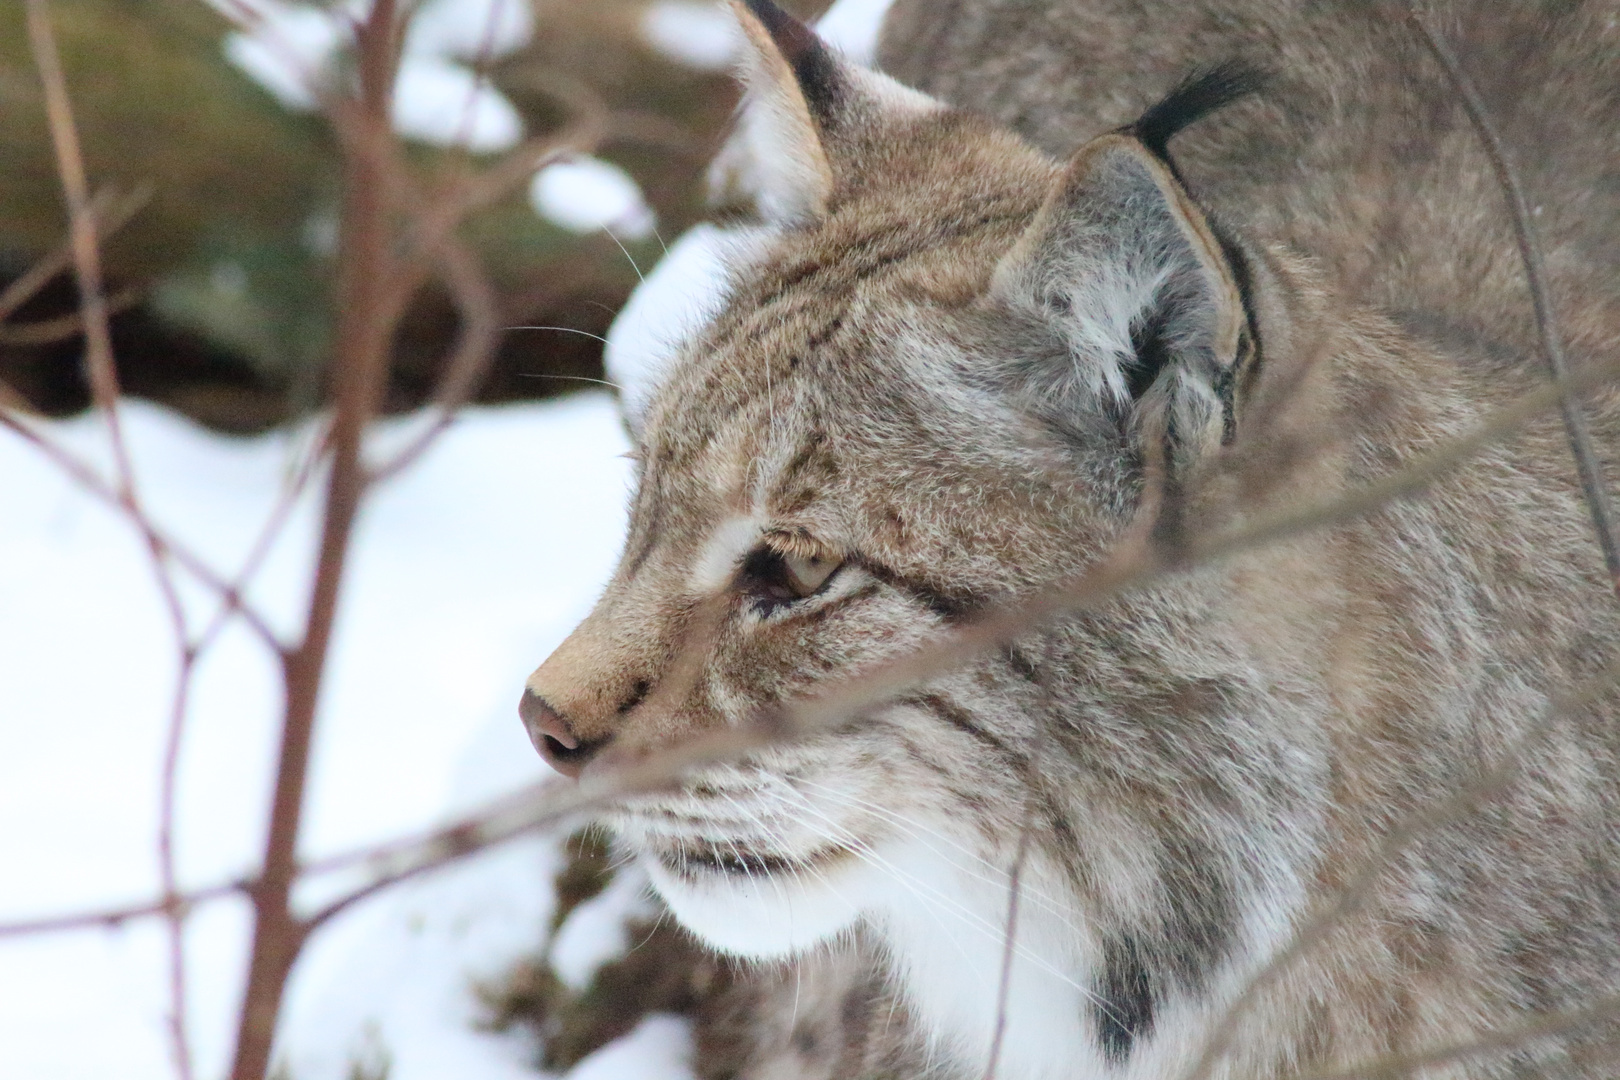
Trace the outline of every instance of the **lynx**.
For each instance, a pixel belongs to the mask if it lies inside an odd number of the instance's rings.
[[[750,149],[764,222],[731,245],[725,301],[684,335],[633,425],[639,476],[623,560],[595,610],[529,680],[520,710],[538,750],[564,774],[595,775],[821,692],[1068,581],[1132,542],[1168,550],[1289,508],[1324,504],[1396,473],[1544,383],[1504,204],[1461,109],[1395,9],[1257,0],[901,0],[889,17],[880,59],[917,88],[847,62],[767,0],[733,0],[748,45],[739,139]],[[718,951],[802,967],[806,1010],[835,1018],[855,986],[865,1028],[903,1030],[910,1056],[848,1048],[808,1075],[970,1076],[1066,1080],[1184,1078],[1218,1037],[1208,1077],[1317,1076],[1436,1053],[1428,1075],[1598,1078],[1618,1070],[1613,1017],[1554,1023],[1620,992],[1620,717],[1613,693],[1558,711],[1551,703],[1615,661],[1620,619],[1556,412],[1546,412],[1425,488],[1355,519],[1199,564],[1048,621],[808,738],[697,771],[674,792],[635,797],[611,821],[679,921]],[[1435,22],[1458,43],[1517,146],[1567,148],[1523,163],[1574,363],[1605,360],[1619,342],[1620,44],[1613,4],[1571,3],[1460,4]],[[1601,389],[1585,405],[1610,475],[1620,432],[1620,395]],[[1392,835],[1509,764],[1518,768],[1463,813],[1436,817],[1392,849]],[[758,1014],[779,1043],[796,1022],[780,997]],[[1253,982],[1313,925],[1315,934],[1275,977]],[[1488,1041],[1534,1020],[1551,1026],[1540,1039]]]

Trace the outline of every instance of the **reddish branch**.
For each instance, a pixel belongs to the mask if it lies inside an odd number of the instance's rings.
[[[182,931],[186,913],[199,901],[245,891],[256,910],[252,952],[232,1071],[233,1080],[264,1080],[287,979],[310,932],[334,914],[390,885],[629,794],[669,787],[693,766],[739,758],[756,749],[829,729],[1064,612],[1082,609],[1182,570],[1345,521],[1422,490],[1430,481],[1555,403],[1562,406],[1605,555],[1620,588],[1620,548],[1576,394],[1615,374],[1612,364],[1570,375],[1565,368],[1519,188],[1477,95],[1444,45],[1418,22],[1425,39],[1458,87],[1507,193],[1554,385],[1504,410],[1481,428],[1383,481],[1334,502],[1254,519],[1247,526],[1169,550],[1141,529],[1087,573],[809,699],[762,712],[752,724],[702,737],[633,762],[596,786],[524,793],[434,833],[314,865],[299,865],[297,851],[316,712],[355,520],[368,484],[399,471],[425,449],[474,390],[494,351],[499,331],[494,299],[476,258],[454,235],[466,216],[504,194],[549,160],[615,138],[667,141],[686,137],[649,119],[612,115],[588,89],[560,80],[548,89],[568,105],[575,120],[561,133],[533,140],[481,175],[463,175],[425,195],[412,180],[390,128],[390,99],[403,29],[396,0],[377,0],[356,32],[358,98],[323,98],[342,145],[346,172],[338,271],[338,343],[333,368],[334,415],[322,452],[330,462],[314,586],[302,639],[285,650],[240,595],[308,474],[296,479],[237,580],[226,581],[158,531],[141,510],[115,412],[117,389],[96,238],[97,222],[43,0],[28,0],[29,23],[72,222],[71,251],[80,289],[87,367],[95,399],[108,418],[119,473],[113,485],[2,410],[0,422],[35,442],[92,492],[118,506],[142,531],[180,636],[183,662],[165,754],[161,848],[164,894],[156,903],[0,926],[0,936],[108,926],[155,915],[169,921],[176,1058],[186,1075]],[[182,895],[173,875],[174,788],[191,670],[226,618],[239,613],[282,658],[286,696],[271,816],[258,877]],[[438,418],[405,452],[368,475],[362,455],[364,434],[386,388],[392,334],[411,296],[429,274],[438,274],[454,297],[464,325],[436,399]],[[370,879],[317,912],[300,918],[290,894],[300,876],[365,864]],[[223,609],[199,638],[189,642],[170,575],[171,560],[219,593]],[[993,1073],[999,1047],[1028,837],[1027,826],[1014,861]],[[1412,824],[1414,834],[1487,793],[1477,789]],[[235,17],[250,20],[251,10],[236,4]]]
[[[1570,385],[1570,375],[1546,281],[1545,265],[1533,229],[1523,189],[1484,101],[1449,45],[1438,35],[1415,7],[1408,7],[1409,18],[1421,42],[1440,65],[1462,105],[1482,145],[1507,204],[1532,303],[1536,331],[1546,365],[1555,384],[1565,389],[1559,404],[1583,493],[1614,590],[1620,595],[1620,534],[1606,483],[1580,400]]]
[[[386,297],[393,270],[389,182],[384,155],[364,151],[387,138],[399,37],[395,0],[377,0],[367,19],[356,27],[359,95],[355,118],[372,136],[347,157],[338,264],[338,329],[334,368],[334,417],[330,437],[331,462],[314,586],[302,641],[283,655],[285,708],[270,819],[261,874],[251,893],[256,917],[252,951],[231,1076],[235,1080],[261,1080],[266,1075],[287,978],[308,931],[291,909],[291,892],[298,875],[297,849],[317,706],[355,519],[366,486],[362,454],[364,433],[385,391],[393,326]]]
[[[114,487],[87,464],[68,452],[16,415],[0,409],[0,425],[34,446],[86,492],[120,512],[141,534],[149,550],[157,551],[218,597],[223,606],[223,613],[239,617],[267,647],[279,651],[280,644],[273,630],[260,614],[244,603],[245,581],[229,582],[193,551],[156,526],[137,505],[126,502]]]
[[[85,368],[94,401],[105,418],[116,469],[116,500],[130,519],[139,523],[150,563],[176,640],[184,651],[166,745],[162,777],[158,860],[167,933],[171,1006],[168,1021],[172,1055],[181,1080],[191,1080],[192,1070],[187,1024],[186,973],[183,915],[179,909],[174,840],[174,810],[177,763],[184,730],[187,698],[195,657],[185,646],[188,631],[184,613],[168,560],[168,549],[155,532],[141,505],[117,410],[120,389],[113,355],[107,302],[97,234],[98,204],[91,197],[79,136],[45,0],[28,0],[27,17],[30,46],[43,88],[47,118],[61,186],[69,208],[70,250],[80,301],[79,323],[86,340]]]

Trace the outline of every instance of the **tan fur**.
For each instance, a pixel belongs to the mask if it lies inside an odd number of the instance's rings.
[[[638,428],[640,478],[624,560],[598,607],[528,683],[581,740],[621,760],[730,723],[927,643],[943,627],[1092,566],[1129,529],[1155,460],[1173,477],[1183,535],[1200,535],[1355,490],[1442,445],[1540,381],[1513,249],[1484,163],[1434,75],[1393,26],[1352,5],[901,0],[890,21],[884,63],[952,103],[991,112],[1044,147],[967,112],[885,109],[860,92],[811,117],[835,183],[815,219],[783,228],[735,276],[724,311],[682,350]],[[1034,808],[1025,960],[1059,965],[1079,985],[1074,1049],[1027,1010],[1011,1018],[1007,1077],[1176,1077],[1218,1026],[1239,987],[1363,866],[1390,828],[1488,772],[1537,724],[1551,697],[1615,659],[1620,623],[1556,416],[1547,415],[1412,498],[1340,527],[1243,554],[1042,629],[825,737],[702,774],[677,795],[639,801],[617,818],[626,841],[666,877],[676,911],[720,945],[762,957],[777,946],[733,944],[680,887],[725,889],[735,922],[795,882],[845,881],[921,837],[978,859],[960,894],[1004,880],[1027,805]],[[1480,809],[1431,832],[1394,859],[1368,900],[1245,1014],[1216,1077],[1281,1077],[1454,1043],[1620,991],[1620,718],[1613,696],[1560,720],[1528,751],[1521,776]],[[1519,135],[1542,124],[1588,150],[1526,165],[1549,210],[1538,219],[1577,357],[1599,356],[1616,341],[1616,130],[1580,126],[1616,114],[1614,5],[1570,2],[1544,26],[1520,65],[1531,89],[1507,123]],[[1150,208],[1154,258],[1182,259],[1187,327],[1163,376],[1125,403],[1078,342],[1075,304],[1123,292],[1070,286],[1102,271],[1118,221],[1095,208],[1113,198]],[[1107,135],[1066,165],[1055,157],[1132,118],[1188,66],[1267,46],[1284,88],[1192,128],[1173,145],[1188,191],[1127,138]],[[955,1021],[904,907],[952,900],[920,893],[912,900],[851,901],[889,969],[935,1069],[982,1070],[993,1015]],[[1605,1077],[1610,1023],[1444,1066],[1432,1076]],[[835,554],[845,565],[817,596],[772,607],[748,573],[772,551]],[[1253,357],[1232,345],[1230,268],[1198,206],[1209,208],[1248,266]],[[1466,4],[1458,13],[1471,57],[1529,16]],[[1610,475],[1620,475],[1620,400],[1605,390],[1589,409]],[[1218,389],[1233,372],[1235,430],[1222,430]],[[943,971],[994,982],[969,958]],[[1407,138],[1400,159],[1373,135]]]

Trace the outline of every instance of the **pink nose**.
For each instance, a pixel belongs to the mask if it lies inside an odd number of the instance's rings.
[[[584,743],[572,732],[565,719],[542,698],[531,690],[526,689],[519,703],[519,714],[536,749],[552,768],[569,778],[578,778],[586,764],[608,740],[604,739]]]

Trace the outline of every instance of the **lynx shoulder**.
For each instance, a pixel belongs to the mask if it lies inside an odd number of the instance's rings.
[[[812,1018],[847,1020],[814,1063],[793,1049],[799,1012],[774,995],[746,1004],[761,1064],[751,1075],[983,1076],[1063,1080],[1321,1076],[1412,1057],[1468,1077],[1611,1076],[1620,1022],[1589,1011],[1620,993],[1620,708],[1600,677],[1620,652],[1620,619],[1555,410],[1541,412],[1386,499],[1368,494],[1429,463],[1542,382],[1505,210],[1460,110],[1398,24],[1362,5],[900,0],[885,31],[884,64],[916,86],[847,63],[768,0],[733,0],[748,41],[741,136],[752,149],[766,222],[728,247],[726,293],[677,343],[633,421],[640,472],[623,559],[595,610],[529,680],[521,711],[538,750],[567,774],[606,774],[708,732],[733,730],[954,639],[1136,553],[1133,587],[1081,594],[943,667],[892,680],[884,697],[810,736],[695,772],[677,790],[627,799],[611,822],[679,920],[718,951],[798,968]],[[1613,6],[1461,4],[1445,23],[1488,74],[1481,83],[1540,159],[1524,164],[1576,363],[1614,362],[1618,57]],[[1607,470],[1616,476],[1620,396],[1601,388],[1585,404]],[[899,1018],[900,1037],[873,1034],[876,1012]],[[1265,542],[1221,544],[1248,528]]]

